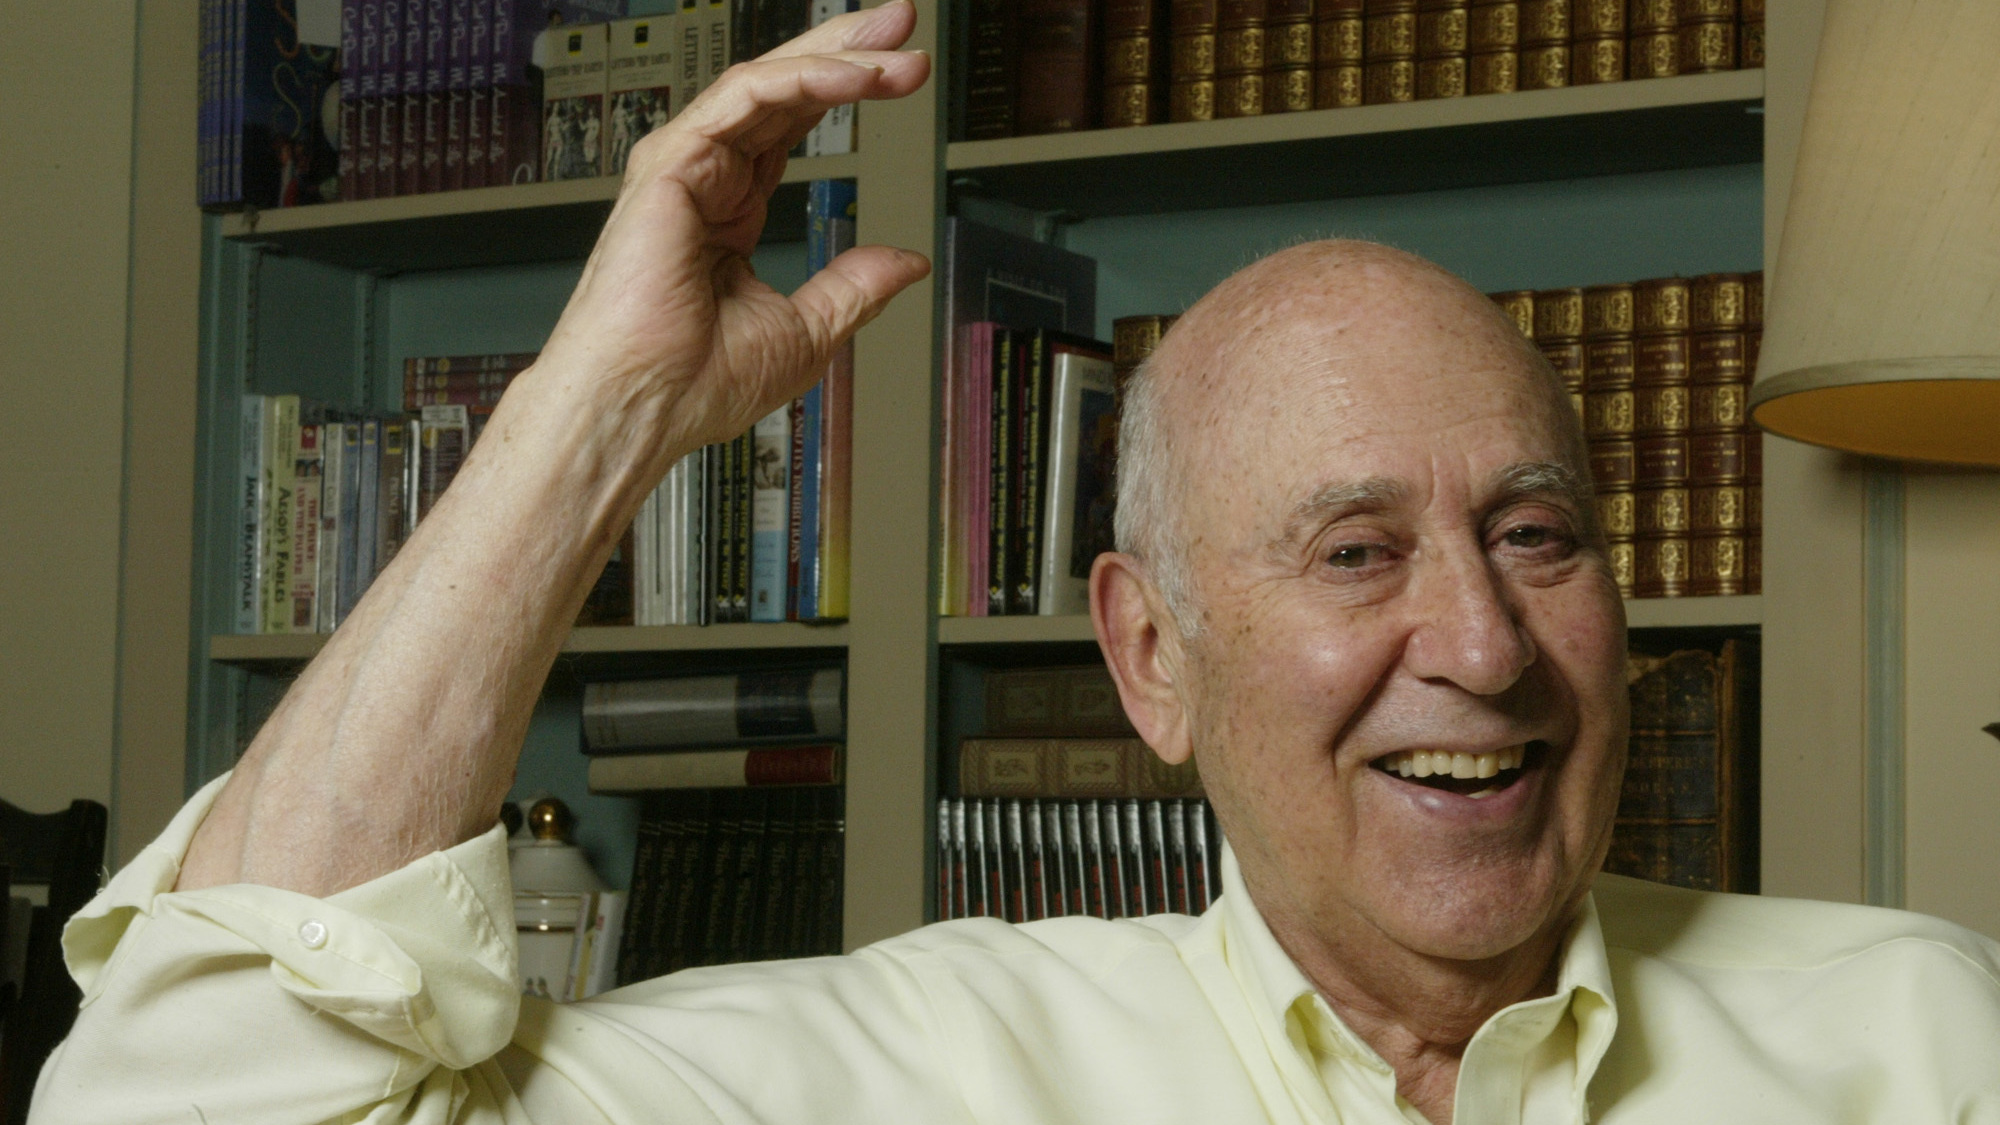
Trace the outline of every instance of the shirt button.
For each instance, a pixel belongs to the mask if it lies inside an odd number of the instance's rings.
[[[300,927],[299,932],[300,941],[309,949],[319,949],[326,943],[328,932],[327,926],[318,920],[306,920]]]

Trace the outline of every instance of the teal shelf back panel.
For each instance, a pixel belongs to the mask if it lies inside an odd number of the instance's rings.
[[[1110,340],[1113,317],[1180,311],[1219,281],[1260,256],[1304,240],[1340,236],[1379,240],[1431,258],[1486,291],[1590,284],[1671,275],[1760,268],[1762,255],[1762,164],[1746,164],[1673,171],[1256,207],[1087,220],[1064,227],[1062,243],[1098,260],[1098,336]]]

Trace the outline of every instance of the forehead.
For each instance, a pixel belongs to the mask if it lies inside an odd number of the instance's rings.
[[[1289,295],[1264,307],[1231,348],[1219,349],[1204,367],[1201,407],[1184,412],[1189,504],[1204,526],[1259,524],[1330,484],[1365,480],[1401,482],[1411,500],[1425,503],[1440,492],[1461,496],[1523,461],[1556,462],[1581,472],[1569,406],[1550,376],[1509,325],[1478,299],[1441,284],[1342,294]]]

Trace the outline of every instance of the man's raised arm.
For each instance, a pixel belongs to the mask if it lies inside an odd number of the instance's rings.
[[[763,58],[731,69],[679,117],[635,147],[619,197],[570,301],[537,362],[512,384],[458,478],[259,732],[191,843],[177,889],[251,882],[325,897],[486,831],[509,787],[533,704],[582,601],[644,497],[685,452],[734,436],[818,378],[837,346],[929,268],[920,254],[879,246],[845,252],[788,299],[755,279],[749,263],[789,150],[833,104],[906,95],[926,81],[929,59],[899,50],[916,18],[904,2],[835,19]]]

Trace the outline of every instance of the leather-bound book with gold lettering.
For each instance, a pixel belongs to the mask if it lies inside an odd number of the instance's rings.
[[[1533,340],[1568,391],[1574,394],[1582,390],[1584,345],[1584,304],[1583,289],[1571,287],[1538,291],[1533,296],[1531,306],[1534,319]]]
[[[1678,0],[1629,0],[1628,19],[1627,74],[1632,79],[1670,77],[1680,74],[1680,57]]]
[[[1270,0],[1219,0],[1216,39],[1216,116],[1220,118],[1259,116],[1264,112],[1264,89]]]
[[[1178,316],[1168,314],[1150,314],[1116,318],[1113,323],[1113,351],[1115,384],[1121,397],[1124,386],[1131,375],[1153,352]]]
[[[1700,890],[1753,892],[1757,889],[1756,802],[1758,656],[1754,639],[1729,639],[1710,647],[1648,652],[1638,646],[1628,657],[1631,728],[1627,766],[1605,871]]]
[[[1417,0],[1365,0],[1365,33],[1364,104],[1380,104],[1414,101],[1416,96]]]
[[[1211,120],[1216,117],[1217,32],[1219,0],[1170,0],[1170,57],[1169,120],[1177,122]]]
[[[1513,290],[1486,294],[1515,325],[1526,339],[1533,340],[1535,331],[1535,292],[1531,290]]]
[[[1314,82],[1313,106],[1317,109],[1344,108],[1363,104],[1365,50],[1365,17],[1363,0],[1317,0],[1314,21]]]
[[[1474,3],[1468,13],[1468,58],[1467,93],[1473,95],[1514,92],[1518,87],[1520,35],[1520,0]]]
[[[1749,282],[1744,274],[1718,273],[1694,278],[1690,290],[1690,431],[1695,434],[1737,435],[1755,441],[1746,406],[1751,380],[1747,340],[1749,328]],[[1697,474],[1691,481],[1691,525],[1690,594],[1702,597],[1751,593],[1750,565],[1753,541],[1759,536],[1761,519],[1760,485],[1748,479],[1720,480]]]
[[[1265,33],[1264,112],[1268,114],[1305,111],[1313,108],[1313,78],[1315,59],[1314,24],[1314,0],[1268,0],[1267,21]]]
[[[1625,78],[1626,28],[1625,0],[1572,0],[1570,77],[1572,85],[1587,85],[1621,81]]]
[[[1662,278],[1633,284],[1634,365],[1633,370],[1634,440],[1640,452],[1640,474],[1636,491],[1638,558],[1638,597],[1678,596],[1686,594],[1690,573],[1690,497],[1685,455],[1647,457],[1648,449],[1666,449],[1669,442],[1685,443],[1689,433],[1691,286],[1685,278]]]
[[[1418,58],[1416,78],[1416,95],[1419,100],[1460,97],[1468,92],[1469,38],[1469,0],[1421,0],[1418,15]]]
[[[1014,135],[1018,42],[1018,10],[1013,0],[970,0],[963,50],[965,71],[962,134],[966,140],[996,139]]]
[[[1109,128],[1154,124],[1166,121],[1169,78],[1169,10],[1166,0],[1104,0],[1102,26],[1104,45],[1102,63],[1103,88],[1101,102],[1102,126]]]
[[[1520,33],[1519,90],[1559,88],[1570,85],[1570,68],[1571,0],[1520,0]]]
[[[1025,135],[1086,130],[1096,126],[1097,54],[1092,27],[1095,7],[1091,0],[1021,0],[1015,132]]]
[[[1764,41],[1764,16],[1765,0],[1741,0],[1739,7],[1738,50],[1738,67],[1745,69],[1762,68],[1765,64]]]
[[[1737,0],[1678,0],[1677,14],[1678,64],[1681,73],[1705,73],[1736,69],[1738,40]]]

